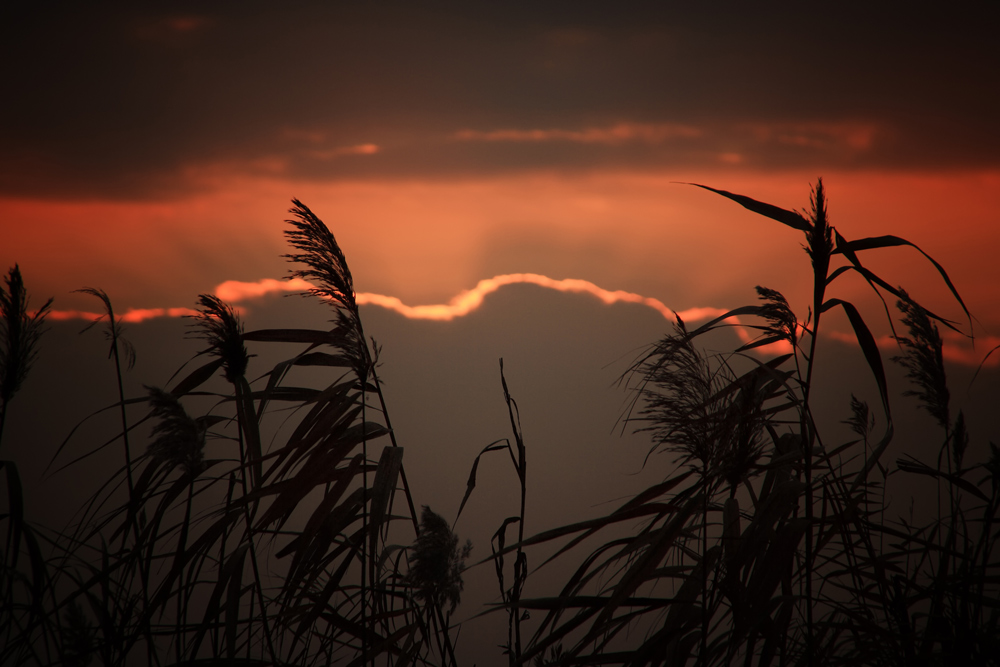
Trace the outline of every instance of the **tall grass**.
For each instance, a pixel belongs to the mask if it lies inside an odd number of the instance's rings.
[[[964,422],[949,422],[940,340],[934,323],[956,326],[925,309],[860,263],[860,253],[895,246],[915,246],[894,235],[848,241],[829,222],[823,184],[817,183],[808,212],[798,213],[721,190],[705,188],[803,233],[812,271],[812,304],[805,318],[795,315],[780,292],[758,286],[759,304],[740,307],[691,331],[679,317],[674,330],[639,359],[623,379],[634,393],[625,421],[652,435],[654,451],[674,452],[676,468],[662,483],[646,489],[607,516],[530,539],[541,542],[576,533],[572,546],[623,521],[643,520],[635,534],[613,539],[586,555],[556,599],[525,600],[525,606],[547,610],[524,657],[544,661],[554,650],[560,664],[802,664],[996,664],[997,613],[986,619],[983,609],[997,609],[996,563],[985,557],[997,540],[992,524],[996,508],[993,474],[972,480],[996,462],[961,468],[959,453],[969,447]],[[894,431],[885,369],[873,335],[854,304],[826,293],[847,272],[859,273],[875,290],[898,298],[909,337],[899,336],[903,363],[919,397],[945,431],[936,466],[902,459],[894,472],[929,476],[945,487],[949,507],[929,527],[884,520],[884,488],[871,474],[882,462]],[[880,394],[882,433],[874,443],[869,407],[854,399],[850,421],[861,440],[832,442],[819,429],[813,406],[822,315],[837,308],[845,313]],[[735,317],[754,318],[759,337],[726,353],[706,353],[697,343],[719,328],[733,326]],[[766,344],[783,345],[788,352],[765,360],[747,353]],[[960,307],[968,312],[944,269],[928,256]]]
[[[526,533],[527,453],[518,408],[500,371],[512,434],[487,445],[474,460],[454,525],[427,507],[418,515],[376,369],[380,349],[365,333],[347,260],[334,235],[303,203],[295,201],[287,227],[292,275],[313,282],[310,294],[332,309],[331,329],[246,329],[235,309],[212,295],[200,295],[190,333],[205,346],[166,386],[126,398],[121,359],[130,357],[107,294],[88,288],[105,306],[110,357],[115,359],[121,427],[105,444],[123,441],[123,463],[100,483],[71,526],[56,532],[29,523],[15,464],[0,460],[7,501],[0,519],[6,530],[0,594],[0,664],[458,665],[456,611],[472,544],[461,545],[455,526],[473,492],[480,460],[486,453],[507,451],[518,476],[519,513],[498,526],[486,564],[494,565],[509,637],[496,656],[511,664],[883,665],[998,664],[1000,619],[996,516],[1000,502],[1000,449],[981,443],[951,406],[938,326],[957,328],[863,265],[862,254],[909,243],[895,235],[847,241],[831,223],[821,181],[803,213],[713,188],[705,188],[802,233],[814,287],[804,316],[776,290],[758,286],[758,300],[693,329],[678,317],[672,330],[640,356],[621,378],[630,395],[623,423],[651,437],[649,455],[663,451],[675,461],[658,483],[639,491],[608,514],[533,535]],[[886,461],[894,431],[888,380],[875,338],[854,304],[828,294],[843,274],[858,274],[882,297],[899,303],[898,360],[913,385],[909,390],[940,428],[937,459]],[[845,314],[879,394],[875,408],[853,397],[842,415],[851,435],[823,432],[815,406],[823,315],[838,308]],[[2,291],[3,415],[30,368],[47,305],[32,314],[17,266]],[[939,499],[935,516],[924,522],[893,518],[885,497],[886,480],[897,475],[923,482]],[[715,332],[736,326],[736,318],[759,335],[725,352],[708,351]],[[557,596],[530,596],[534,575],[562,582]],[[539,545],[556,552],[532,572],[528,554]],[[925,254],[964,312],[965,305],[942,267]],[[279,352],[281,361],[258,369],[266,350]],[[758,355],[766,344],[780,347],[780,354]]]

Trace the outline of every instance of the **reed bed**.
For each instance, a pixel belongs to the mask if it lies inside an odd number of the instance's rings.
[[[967,309],[945,270],[918,247],[896,236],[847,240],[830,224],[821,180],[806,212],[792,211],[721,190],[700,186],[802,233],[812,272],[812,303],[803,316],[776,290],[758,286],[758,300],[693,329],[680,319],[621,375],[628,401],[621,425],[648,433],[651,453],[664,452],[674,460],[662,479],[601,516],[534,535],[525,534],[528,447],[501,360],[500,377],[512,432],[485,447],[473,462],[456,523],[475,489],[477,469],[486,454],[506,451],[517,474],[520,511],[498,526],[485,565],[495,567],[500,597],[481,614],[506,621],[509,639],[496,653],[511,665],[996,665],[1000,654],[1000,577],[995,519],[1000,501],[1000,449],[969,432],[963,413],[953,414],[938,327],[960,327],[928,310],[861,263],[863,254],[904,245],[925,256],[970,321]],[[204,348],[166,387],[147,387],[143,395],[126,397],[121,377],[134,355],[104,291],[85,288],[104,305],[104,326],[117,377],[120,430],[94,449],[121,447],[121,457],[70,526],[56,531],[30,522],[15,462],[2,460],[4,553],[0,577],[0,665],[457,665],[455,620],[471,548],[445,519],[413,498],[378,376],[379,346],[365,334],[346,257],[326,224],[296,200],[286,232],[293,277],[306,278],[333,315],[330,329],[247,329],[235,309],[211,295],[200,295],[189,332]],[[894,432],[890,390],[881,353],[856,305],[828,293],[848,272],[859,276],[900,312],[897,362],[912,384],[907,390],[934,419],[936,458],[886,460]],[[853,397],[843,412],[850,439],[823,432],[815,415],[815,369],[823,314],[843,311],[880,396],[875,407]],[[31,313],[21,274],[14,266],[0,291],[0,454],[5,416],[35,356],[49,302]],[[888,511],[884,488],[892,476],[910,477],[938,499],[929,521],[907,521]],[[710,351],[703,342],[738,319],[758,336],[728,351]],[[558,596],[531,597],[532,576],[558,577]],[[253,350],[280,350],[281,361],[263,369],[255,366]],[[555,554],[529,568],[530,552],[540,546]],[[322,373],[319,387],[300,381],[306,367]],[[781,346],[780,355],[757,354],[764,345]],[[52,465],[65,463],[62,443]]]

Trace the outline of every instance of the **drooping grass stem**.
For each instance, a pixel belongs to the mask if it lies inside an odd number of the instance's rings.
[[[513,644],[510,648],[510,662],[511,666],[520,664],[522,651],[520,597],[527,575],[527,558],[523,549],[526,502],[526,452],[519,420],[519,410],[515,401],[510,395],[503,370],[503,359],[500,358],[500,366],[502,386],[517,450],[517,471],[520,487],[520,508],[518,526],[518,541],[514,569],[514,578],[509,601],[511,608],[510,621],[512,634]]]

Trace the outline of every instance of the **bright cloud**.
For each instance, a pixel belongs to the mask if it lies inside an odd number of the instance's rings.
[[[531,284],[566,293],[588,294],[608,305],[619,303],[634,303],[653,309],[672,323],[677,316],[686,322],[692,323],[723,316],[728,310],[714,307],[696,307],[676,312],[657,299],[621,290],[607,290],[589,281],[578,279],[555,279],[531,272],[499,275],[479,281],[475,287],[461,292],[444,304],[407,305],[397,297],[374,293],[363,292],[355,294],[358,305],[373,305],[394,311],[407,318],[438,321],[450,321],[469,314],[479,308],[487,296],[508,285]],[[228,303],[238,303],[276,293],[305,292],[315,287],[310,283],[300,279],[285,280],[264,279],[254,282],[228,280],[216,286],[215,295]],[[1000,347],[1000,338],[991,336],[979,340],[974,348],[973,342],[952,332],[944,332],[944,357],[952,362],[975,367],[983,361],[984,352]],[[197,315],[197,311],[187,308],[155,308],[151,309],[130,309],[121,317],[124,322],[138,322],[159,317],[176,317]],[[92,321],[102,317],[97,313],[74,310],[55,310],[48,315],[54,320],[82,319]],[[753,332],[742,324],[736,316],[728,319],[739,337],[745,344],[754,338]],[[776,343],[757,349],[767,354],[782,354],[792,352],[788,343]],[[896,342],[888,335],[877,339],[880,349],[898,349]],[[827,334],[832,338],[854,344],[854,335],[832,331]],[[985,365],[992,366],[1000,365],[1000,353],[989,355]]]
[[[231,280],[223,282],[216,287],[214,293],[218,298],[226,302],[238,302],[253,298],[259,298],[275,292],[303,292],[311,289],[313,285],[303,280],[297,278],[289,280],[263,279],[255,282],[248,282]]]
[[[621,290],[606,290],[589,281],[578,279],[554,279],[543,275],[530,273],[518,273],[501,275],[479,281],[474,289],[462,291],[446,304],[408,305],[396,297],[364,292],[355,295],[358,305],[375,305],[392,310],[408,318],[447,321],[467,315],[480,307],[486,296],[507,285],[516,284],[532,284],[562,292],[590,294],[608,305],[616,303],[637,303],[653,309],[672,322],[676,314],[686,321],[697,321],[723,315],[726,310],[712,307],[698,307],[676,312],[657,299]],[[314,287],[309,282],[299,279],[285,280],[264,279],[254,282],[229,280],[219,284],[213,293],[225,302],[237,303],[275,293],[304,292]],[[130,309],[122,316],[125,321],[135,322],[154,317],[194,315],[197,311],[185,308]],[[51,317],[56,320],[77,319],[98,319],[99,314],[75,310],[52,311]]]
[[[172,308],[156,308],[144,309],[130,308],[123,314],[117,315],[123,322],[136,323],[151,319],[162,317],[180,317],[197,315],[198,311],[189,308],[176,307]],[[105,316],[99,313],[75,310],[51,310],[47,317],[53,320],[59,321],[75,319],[81,319],[89,321],[96,321]]]
[[[463,291],[451,299],[447,304],[407,305],[397,297],[365,292],[355,294],[358,305],[375,305],[392,310],[408,318],[447,321],[464,316],[479,308],[486,296],[507,285],[516,284],[532,284],[562,292],[590,294],[608,305],[621,302],[642,304],[655,310],[669,320],[674,321],[675,312],[657,299],[621,290],[609,291],[589,281],[578,279],[554,279],[543,275],[531,273],[502,274],[481,281],[472,289]],[[255,282],[227,281],[216,287],[215,294],[224,301],[237,302],[250,298],[258,298],[274,292],[301,292],[312,288],[312,284],[300,279],[281,281],[270,278]],[[689,309],[675,313],[686,321],[696,321],[725,314],[725,309],[703,307]]]

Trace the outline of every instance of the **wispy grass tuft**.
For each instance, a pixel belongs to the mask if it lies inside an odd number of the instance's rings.
[[[289,211],[297,217],[293,220],[285,220],[293,229],[284,231],[289,243],[301,252],[282,255],[289,260],[302,264],[306,267],[290,272],[292,277],[318,282],[319,286],[310,291],[314,294],[331,299],[351,312],[357,312],[353,279],[344,254],[332,233],[326,226],[307,206],[297,199],[293,199],[293,208]]]
[[[656,451],[675,456],[661,481],[638,491],[609,513],[525,538],[527,464],[518,406],[510,394],[501,361],[501,383],[513,436],[492,442],[475,458],[458,514],[467,506],[483,454],[506,450],[517,471],[521,510],[505,519],[492,538],[492,553],[509,635],[501,650],[510,665],[880,665],[995,664],[1000,651],[999,564],[1000,450],[991,442],[988,455],[962,412],[952,421],[937,323],[951,326],[862,265],[860,253],[910,243],[891,236],[846,241],[829,223],[824,185],[818,182],[805,215],[713,188],[705,188],[805,234],[814,282],[807,317],[798,317],[781,292],[758,286],[757,300],[689,331],[682,321],[633,365],[629,421],[653,440],[644,465]],[[122,430],[83,458],[152,420],[146,454],[137,458],[135,485],[126,443],[129,498],[121,503],[123,470],[110,471],[67,534],[38,531],[27,521],[17,466],[1,459],[0,526],[6,528],[0,567],[0,664],[61,664],[388,665],[458,665],[452,638],[470,544],[463,545],[444,519],[426,507],[418,519],[376,372],[378,349],[364,334],[347,259],[327,226],[295,199],[288,259],[305,264],[291,275],[310,280],[337,315],[330,330],[272,329],[246,332],[236,310],[211,295],[200,295],[193,334],[205,341],[207,361],[166,390],[147,387],[148,396],[125,399],[118,367]],[[844,272],[858,272],[877,293],[897,297],[909,335],[898,339],[913,393],[946,431],[937,467],[903,457],[891,472],[882,464],[893,435],[888,386],[878,346],[855,305],[824,293]],[[879,391],[883,416],[852,394],[844,443],[825,431],[810,402],[822,312],[843,308]],[[48,304],[32,315],[16,266],[3,290],[3,409],[24,380]],[[939,512],[931,521],[886,521],[885,483],[880,504],[870,508],[874,468],[938,484]],[[539,544],[549,551],[543,566],[578,554],[567,569],[549,568],[544,576],[563,580],[558,595],[527,599],[529,551]],[[706,351],[703,335],[733,324],[734,316],[760,336],[723,352]],[[245,376],[254,361],[247,344],[277,344],[284,353],[252,389]],[[86,289],[105,303],[112,357],[128,351],[106,293]],[[295,384],[297,367],[332,373],[319,388]],[[368,443],[388,434],[392,441],[377,462],[368,456]],[[127,423],[125,404],[149,405],[150,411],[139,423]],[[410,519],[416,539],[400,539],[393,522]],[[393,510],[398,481],[406,497],[409,517]],[[755,350],[779,342],[789,353],[760,357]],[[203,398],[216,399],[207,415],[187,412]],[[202,389],[221,371],[230,389]],[[925,254],[964,308],[944,269]],[[941,512],[942,489],[948,489],[949,512]],[[210,427],[213,442],[211,459],[204,452]]]
[[[102,301],[105,311],[100,317],[86,326],[80,333],[84,333],[102,322],[105,323],[105,337],[109,342],[108,358],[118,360],[119,355],[124,354],[126,368],[130,370],[134,367],[136,360],[136,354],[134,346],[124,335],[124,328],[119,317],[115,316],[111,300],[105,291],[98,288],[87,287],[75,291],[96,297]]]
[[[425,505],[421,514],[421,530],[410,555],[410,567],[406,580],[407,584],[413,587],[417,598],[433,608],[447,609],[451,614],[460,603],[464,585],[462,574],[472,549],[471,540],[459,548],[459,538],[452,532],[448,522]]]
[[[33,313],[28,310],[28,295],[19,267],[16,263],[4,278],[4,287],[0,287],[0,443],[2,443],[3,429],[9,404],[21,387],[37,355],[37,345],[43,330],[43,324],[52,302],[51,298]]]
[[[906,377],[911,380],[916,388],[903,392],[907,396],[915,396],[920,399],[921,405],[938,423],[944,431],[950,429],[951,424],[949,412],[950,394],[947,384],[943,358],[943,343],[937,327],[931,320],[926,311],[908,297],[897,301],[897,307],[903,315],[902,323],[909,329],[909,336],[895,336],[904,353],[892,358],[907,370]],[[905,298],[906,293],[900,290]]]
[[[238,383],[245,375],[250,357],[243,340],[244,326],[233,308],[214,295],[202,294],[198,296],[199,314],[194,316],[195,336],[207,341],[210,347],[202,353],[221,359],[226,378],[231,383]]]
[[[153,459],[166,465],[169,469],[180,468],[185,478],[192,479],[202,472],[204,465],[204,454],[206,427],[188,414],[176,396],[156,387],[146,387],[149,394],[149,401],[153,417],[157,420],[152,429],[153,440],[150,444],[147,451]]]
[[[716,469],[723,453],[719,445],[727,428],[727,397],[720,393],[729,379],[719,374],[726,372],[722,367],[712,368],[709,362],[695,346],[691,335],[682,323],[677,323],[672,335],[663,338],[641,364],[635,369],[639,376],[644,407],[636,421],[648,424],[639,427],[639,431],[650,431],[655,451],[669,451],[678,455],[677,464]]]

